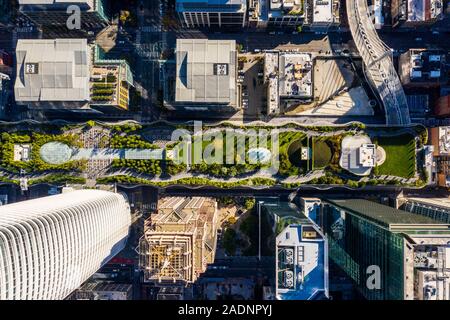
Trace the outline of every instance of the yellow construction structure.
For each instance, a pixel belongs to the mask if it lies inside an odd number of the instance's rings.
[[[145,221],[144,234],[140,240],[140,264],[143,271],[145,282],[188,284],[194,282],[200,274],[206,270],[207,264],[213,262],[215,253],[217,222],[217,203],[213,198],[195,197],[168,197],[158,200],[158,212]]]

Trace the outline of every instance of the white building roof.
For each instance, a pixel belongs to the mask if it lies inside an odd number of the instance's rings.
[[[90,67],[89,51],[86,39],[69,39],[39,40],[21,39],[18,42],[16,51],[17,63],[17,73],[15,87],[15,93],[16,101],[21,102],[56,101],[89,101],[90,97],[89,88],[89,77]]]
[[[175,102],[182,102],[213,103],[227,103],[235,105],[237,100],[236,91],[236,67],[237,61],[236,42],[232,40],[183,39],[177,39],[176,48],[176,93]]]
[[[313,3],[313,22],[316,23],[325,22],[329,23],[333,22],[332,1],[333,0],[314,0]]]

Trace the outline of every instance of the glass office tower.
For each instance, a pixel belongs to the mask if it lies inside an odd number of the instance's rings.
[[[352,279],[358,292],[366,299],[377,300],[420,299],[431,298],[442,299],[449,296],[445,294],[440,296],[429,293],[433,286],[438,287],[442,285],[445,292],[449,291],[449,283],[448,279],[441,283],[420,283],[420,279],[429,274],[438,274],[446,277],[450,275],[450,265],[445,266],[446,254],[450,256],[450,251],[447,244],[450,239],[449,225],[423,216],[406,212],[366,200],[356,199],[349,200],[324,200],[322,208],[323,222],[323,229],[327,236],[329,245],[329,257],[337,265]],[[373,270],[374,266],[379,269],[380,283],[379,289],[374,289],[371,285]]]

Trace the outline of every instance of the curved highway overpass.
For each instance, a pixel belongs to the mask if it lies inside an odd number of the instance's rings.
[[[347,13],[350,29],[357,48],[365,64],[365,73],[369,82],[379,96],[383,104],[386,115],[386,123],[389,125],[409,125],[411,122],[409,114],[409,110],[404,92],[398,76],[393,65],[392,52],[380,39],[371,18],[367,0],[346,0]]]

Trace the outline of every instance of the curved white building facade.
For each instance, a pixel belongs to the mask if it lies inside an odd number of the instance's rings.
[[[129,203],[123,195],[99,190],[82,190],[6,205],[0,207],[0,300],[11,299],[63,299],[90,277],[106,262],[124,248],[131,222]]]

